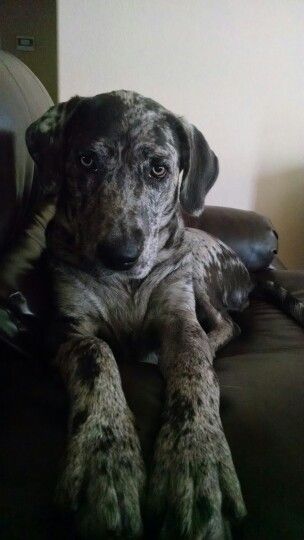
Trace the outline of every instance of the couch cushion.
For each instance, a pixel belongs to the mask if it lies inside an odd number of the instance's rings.
[[[302,539],[304,528],[304,489],[304,462],[303,458],[304,438],[303,422],[304,412],[303,387],[304,383],[304,372],[303,367],[304,347],[265,353],[246,353],[219,359],[215,364],[221,385],[222,416],[224,427],[232,452],[248,510],[248,517],[244,525],[244,538],[254,540]]]
[[[274,304],[267,300],[260,294],[254,293],[250,301],[250,307],[242,313],[235,313],[234,318],[241,328],[242,332],[238,339],[232,341],[222,350],[218,352],[218,357],[234,356],[247,353],[267,353],[286,350],[303,350],[304,344],[304,336],[303,329],[294,322],[292,318],[284,314],[281,309]]]
[[[302,539],[304,527],[303,504],[304,461],[302,455],[304,444],[303,416],[304,412],[303,385],[304,333],[296,324],[277,309],[260,298],[255,298],[249,308],[237,318],[244,333],[221,352],[215,363],[221,386],[221,412],[225,431],[230,444],[250,515],[244,523],[243,537],[247,540]],[[42,364],[19,359],[3,351],[1,403],[2,426],[0,448],[3,471],[0,504],[3,519],[1,537],[9,540],[21,538],[25,527],[30,539],[71,538],[70,531],[52,506],[53,492],[65,441],[67,404],[64,389],[57,375]],[[135,415],[146,463],[150,464],[155,438],[160,425],[165,392],[164,382],[156,366],[145,364],[126,364],[120,365],[123,386],[130,406]]]

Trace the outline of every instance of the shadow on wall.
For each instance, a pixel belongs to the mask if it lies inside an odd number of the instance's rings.
[[[284,171],[271,175],[262,175],[257,178],[256,185],[256,189],[255,210],[268,216],[272,221],[279,235],[279,256],[283,262],[287,267],[295,269],[304,268],[304,169],[295,169],[293,170]]]

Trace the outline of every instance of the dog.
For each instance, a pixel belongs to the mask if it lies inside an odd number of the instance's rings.
[[[247,303],[251,282],[247,271],[235,254],[221,242],[202,232],[184,227],[180,209],[195,216],[203,212],[205,197],[218,176],[218,160],[198,129],[152,100],[130,91],[116,91],[88,98],[76,97],[53,107],[29,127],[26,133],[27,147],[36,164],[45,192],[56,200],[55,213],[46,230],[47,249],[53,278],[54,298],[62,328],[55,361],[66,383],[70,399],[69,438],[65,465],[57,492],[62,504],[77,512],[80,532],[83,536],[103,538],[109,533],[137,539],[142,533],[142,502],[145,498],[146,511],[157,524],[160,538],[224,538],[223,512],[232,520],[244,516],[245,508],[239,483],[219,416],[219,384],[212,365],[216,351],[233,337],[237,330],[228,313],[229,309],[242,309]],[[136,429],[123,392],[116,360],[127,356],[136,349],[139,361],[156,351],[166,387],[163,422],[155,446],[154,459],[148,487]],[[206,322],[209,332],[202,329]]]

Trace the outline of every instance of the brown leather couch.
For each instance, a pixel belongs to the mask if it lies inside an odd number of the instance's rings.
[[[243,333],[219,353],[215,365],[221,384],[221,412],[225,431],[231,447],[248,510],[248,517],[234,533],[235,538],[241,537],[247,540],[304,540],[304,331],[260,292],[254,291],[249,308],[235,317]],[[60,514],[52,502],[60,462],[64,449],[66,432],[67,402],[65,392],[59,377],[46,360],[47,354],[42,345],[41,332],[45,326],[44,319],[51,293],[42,257],[19,284],[37,318],[27,314],[19,320],[7,298],[3,298],[0,322],[1,387],[0,474],[0,538],[7,540],[41,540],[58,538],[75,539],[72,517]],[[0,51],[0,247],[3,263],[11,246],[15,244],[27,225],[31,222],[39,195],[39,188],[32,163],[24,144],[25,127],[51,105],[51,100],[39,81],[18,59]],[[186,221],[193,226],[201,227],[221,238],[236,250],[251,271],[254,279],[262,280],[270,276],[287,287],[293,294],[304,300],[304,272],[289,272],[274,258],[277,248],[277,237],[269,220],[255,213],[216,207],[207,207],[202,218]],[[131,408],[135,414],[146,463],[150,460],[156,433],[159,427],[164,393],[164,382],[156,367],[148,364],[129,364],[120,366],[123,385]],[[3,313],[12,318],[17,331],[13,337],[3,324]]]

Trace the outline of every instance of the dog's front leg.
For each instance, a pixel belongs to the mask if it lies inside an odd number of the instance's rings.
[[[240,518],[244,515],[245,509],[239,484],[221,422],[219,412],[219,385],[212,367],[212,357],[207,336],[196,319],[195,312],[189,308],[191,301],[182,303],[180,299],[176,305],[181,306],[170,313],[167,311],[163,319],[160,311],[158,321],[161,321],[161,343],[160,366],[167,383],[167,392],[164,421],[156,445],[154,467],[152,474],[148,502],[149,515],[157,520],[161,538],[214,539],[224,538],[223,522],[222,515],[226,513],[230,519]],[[169,301],[164,305],[170,306]]]
[[[71,402],[70,423],[70,436],[68,444],[65,468],[57,490],[57,497],[62,504],[77,512],[77,520],[82,535],[86,538],[96,537],[102,538],[109,533],[125,537],[138,537],[141,532],[140,498],[144,483],[144,472],[138,439],[133,423],[133,419],[122,391],[120,377],[112,351],[106,343],[94,337],[74,337],[60,347],[57,357],[57,363],[66,381]]]

